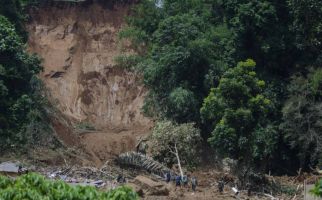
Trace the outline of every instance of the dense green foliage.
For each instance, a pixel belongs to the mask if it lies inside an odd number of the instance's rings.
[[[178,123],[195,122],[201,130],[202,135],[220,156],[229,156],[240,160],[246,160],[263,170],[272,170],[285,173],[301,167],[306,169],[321,162],[321,133],[320,124],[321,100],[320,96],[321,82],[321,44],[322,38],[321,29],[322,8],[320,0],[238,0],[163,0],[159,1],[142,0],[133,10],[128,20],[129,26],[120,34],[121,38],[130,38],[138,51],[137,58],[132,57],[130,65],[144,74],[144,82],[150,91],[143,110],[148,114],[172,120]],[[253,59],[257,64],[256,69],[253,61],[238,62],[249,58]]]
[[[308,74],[308,77],[298,76],[292,77],[292,80],[288,86],[288,100],[286,101],[282,111],[283,113],[283,123],[281,123],[281,128],[284,132],[286,141],[290,142],[292,148],[298,149],[298,156],[301,166],[309,164],[314,167],[318,162],[322,162],[322,106],[322,71],[319,69]]]
[[[257,78],[254,69],[255,63],[252,59],[247,61],[238,63],[237,67],[232,68],[225,72],[216,88],[212,88],[208,97],[205,98],[201,111],[203,119],[207,120],[214,124],[214,129],[211,137],[207,140],[223,155],[229,156],[242,162],[254,163],[252,158],[265,158],[271,153],[267,145],[267,140],[272,140],[276,139],[275,135],[275,131],[265,131],[269,123],[266,117],[271,108],[271,102],[263,93],[265,82]]]
[[[87,186],[71,186],[61,181],[53,181],[45,179],[44,177],[36,174],[31,173],[21,176],[14,180],[6,177],[0,176],[0,200],[18,200],[22,199],[27,200],[67,200],[65,199],[74,200],[72,199],[79,200],[138,200],[138,195],[129,188],[124,186],[107,192],[103,192],[99,191],[93,187]]]
[[[136,10],[138,16],[144,15],[144,21],[139,18],[130,20],[134,27],[141,27],[134,32],[132,28],[124,30],[121,36],[134,37],[134,41],[144,41],[145,51],[145,59],[137,66],[143,71],[145,84],[150,87],[150,94],[145,108],[147,113],[159,113],[161,117],[165,117],[180,122],[199,121],[199,110],[204,96],[207,95],[209,89],[218,79],[220,75],[226,68],[231,61],[231,56],[234,51],[232,44],[233,36],[226,25],[216,27],[210,22],[211,15],[210,10],[203,10],[204,5],[197,2],[177,2],[173,5],[167,1],[164,1],[164,9],[157,8],[152,1],[144,1]],[[198,7],[199,11],[194,11],[194,5]],[[178,8],[180,13],[176,14]]]
[[[23,20],[22,3],[18,1],[5,0],[6,3],[2,2],[0,6],[0,94],[0,148],[1,152],[5,148],[19,146],[23,146],[31,141],[38,144],[42,143],[41,137],[41,133],[51,131],[47,122],[43,123],[44,121],[48,121],[45,108],[46,100],[44,94],[43,86],[41,82],[36,76],[42,69],[40,65],[40,61],[37,56],[28,54],[24,44],[26,36],[22,26]]]

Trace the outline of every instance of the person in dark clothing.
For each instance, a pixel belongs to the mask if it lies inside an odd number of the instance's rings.
[[[182,178],[182,182],[184,187],[186,187],[188,183],[188,179],[187,175],[184,175]]]
[[[177,176],[176,177],[176,181],[175,179],[176,185],[176,187],[180,186],[179,187],[181,186],[181,176],[179,175]]]
[[[196,187],[198,183],[197,184],[197,180],[196,177],[192,177],[191,180],[191,184],[193,192],[195,192],[196,191]]]
[[[218,183],[218,190],[221,194],[223,192],[224,188],[224,184],[225,184],[223,179],[221,179]]]
[[[122,175],[120,174],[118,174],[117,178],[117,182],[120,183],[122,178]]]
[[[117,178],[117,182],[120,183],[125,183],[126,181],[125,176],[124,178],[122,174],[119,174]]]
[[[166,173],[165,178],[167,183],[169,183],[171,180],[171,175],[169,171],[167,172]]]

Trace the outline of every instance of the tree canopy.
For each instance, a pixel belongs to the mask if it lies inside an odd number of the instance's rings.
[[[136,61],[132,63],[134,69],[143,72],[145,85],[149,88],[149,94],[146,100],[144,109],[145,113],[164,119],[172,120],[178,123],[195,122],[203,138],[207,140],[217,153],[241,160],[251,157],[254,165],[261,166],[263,170],[274,168],[276,172],[287,173],[300,167],[308,169],[310,165],[317,165],[321,157],[319,147],[321,134],[319,130],[320,110],[320,91],[321,39],[321,22],[322,10],[321,2],[317,0],[258,0],[254,1],[244,0],[237,1],[233,0],[173,0],[154,1],[144,0],[135,6],[131,15],[128,19],[128,26],[121,34],[121,38],[127,37],[132,39],[134,45],[139,49]],[[289,171],[284,170],[281,165],[289,166]]]
[[[231,68],[223,74],[217,87],[210,90],[209,96],[205,98],[201,111],[202,118],[214,124],[212,135],[208,140],[212,146],[222,154],[236,159],[243,162],[253,162],[252,159],[256,154],[262,155],[266,152],[255,152],[261,150],[257,145],[262,141],[267,147],[270,136],[263,134],[273,134],[274,132],[259,131],[260,128],[266,128],[268,121],[266,117],[270,110],[270,106],[271,102],[263,93],[265,82],[257,78],[254,70],[255,66],[255,62],[249,59],[244,62],[239,62],[235,68]]]

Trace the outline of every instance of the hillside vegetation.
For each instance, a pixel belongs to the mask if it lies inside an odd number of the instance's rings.
[[[25,44],[27,39],[27,34],[23,25],[27,18],[23,9],[26,2],[6,0],[1,2],[0,11],[0,101],[0,151],[9,150],[7,148],[26,147],[31,143],[38,145],[47,140],[46,144],[55,145],[56,140],[48,135],[52,130],[48,123],[48,118],[47,113],[48,103],[45,97],[45,90],[42,83],[37,76],[42,69],[38,56],[29,54],[26,50]]]
[[[322,117],[321,107],[322,77],[321,69],[322,11],[322,2],[317,0],[306,1],[284,0],[226,0],[179,0],[171,1],[167,0],[157,1],[143,0],[132,10],[132,14],[128,19],[129,26],[122,31],[120,38],[130,38],[138,51],[137,57],[123,57],[122,62],[131,64],[131,68],[143,72],[145,85],[150,89],[144,106],[145,113],[163,119],[165,118],[180,123],[194,122],[201,131],[202,136],[213,148],[214,156],[235,158],[242,166],[264,172],[273,171],[277,173],[291,173],[300,168],[307,169],[321,165]]]

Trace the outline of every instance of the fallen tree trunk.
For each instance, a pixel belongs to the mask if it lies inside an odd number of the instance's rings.
[[[171,171],[169,168],[160,163],[156,161],[152,158],[146,155],[140,154],[142,153],[132,152],[127,152],[119,155],[117,161],[119,164],[124,165],[136,167],[143,169],[144,169],[150,172],[161,176],[162,178],[166,172]]]

